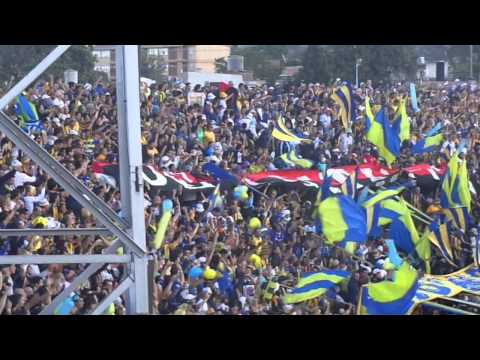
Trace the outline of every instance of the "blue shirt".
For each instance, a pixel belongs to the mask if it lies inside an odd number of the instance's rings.
[[[285,231],[278,231],[270,230],[270,234],[272,242],[276,243],[280,243],[285,241]]]

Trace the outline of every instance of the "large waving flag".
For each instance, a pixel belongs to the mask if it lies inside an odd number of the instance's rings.
[[[296,167],[300,167],[304,169],[310,169],[313,165],[313,161],[306,159],[300,158],[296,155],[295,150],[293,150],[288,153],[282,154],[280,158],[287,166]]]
[[[395,120],[394,123],[398,122],[400,129],[399,138],[400,136],[400,142],[402,142],[406,140],[410,140],[410,121],[409,121],[406,109],[406,98],[401,98],[399,107],[396,112],[395,116]]]
[[[327,176],[324,181],[321,188],[320,189],[319,198],[320,202],[325,200],[326,199],[332,194],[330,188],[332,185],[333,178],[331,176]]]
[[[318,209],[322,230],[327,239],[326,244],[334,245],[343,241],[348,242],[348,241],[361,243],[365,243],[367,239],[367,224],[365,211],[360,205],[356,204],[354,200],[347,196],[340,196],[336,197],[330,197],[322,201]]]
[[[390,226],[390,236],[395,242],[397,246],[408,254],[412,254],[416,251],[416,247],[420,241],[420,239],[411,215],[411,212],[406,205],[406,202],[401,198],[398,202],[394,217]],[[381,213],[381,216],[387,217],[386,213]]]
[[[40,121],[35,105],[27,99],[24,95],[17,96],[16,110],[16,114],[20,119],[20,127],[23,129],[28,131],[33,130],[43,130]]]
[[[366,209],[367,227],[369,236],[376,238],[380,237],[382,234],[381,226],[387,225],[391,223],[393,219],[397,219],[402,215],[404,211],[403,207],[399,209],[400,206],[396,200],[389,201],[389,198],[400,194],[405,188],[401,186],[396,188],[381,191],[359,203]]]
[[[440,122],[439,122],[428,132],[427,132],[425,136],[428,137],[430,137],[436,135],[442,130],[443,126],[444,125]]]
[[[448,168],[442,182],[440,196],[441,206],[445,208],[466,207],[469,213],[471,210],[471,195],[469,185],[468,172],[466,162],[466,160],[460,160],[456,152],[449,161]]]
[[[367,140],[373,144],[378,148],[379,155],[386,161],[388,165],[392,164],[400,154],[400,122],[396,122],[393,126],[389,123],[384,107],[373,117],[368,98],[366,100],[367,132]]]
[[[377,238],[381,236],[382,234],[382,229],[380,225],[386,225],[386,222],[385,224],[381,224],[380,221],[380,214],[381,208],[380,203],[375,204],[375,205],[365,208],[366,212],[367,223],[367,227],[368,235],[373,238]],[[390,220],[389,223],[391,222]]]
[[[232,174],[224,169],[221,168],[214,163],[208,163],[204,165],[203,164],[202,171],[204,172],[215,178],[218,181],[222,183],[230,183],[236,185],[238,185],[239,182],[237,178]]]
[[[356,169],[356,170],[349,175],[346,179],[341,185],[340,188],[343,194],[350,197],[355,200],[357,199],[357,191],[359,170],[358,165]]]
[[[39,117],[34,104],[27,100],[27,99],[24,95],[20,95],[19,97],[18,95],[16,106],[17,104],[16,110],[16,114],[21,118],[23,122],[28,123],[32,123],[37,122],[39,121]]]
[[[407,314],[411,309],[413,300],[419,287],[417,271],[406,262],[403,262],[398,271],[395,272],[393,281],[387,280],[377,283],[373,283],[362,287],[358,309],[358,315],[402,315]]]
[[[443,134],[438,134],[436,135],[427,137],[417,142],[412,148],[412,153],[415,154],[422,154],[432,152],[439,148],[443,140]]]
[[[424,237],[420,238],[412,218],[411,213],[404,199],[400,198],[399,200],[388,198],[366,208],[367,212],[367,224],[370,236],[376,237],[382,234],[380,226],[390,225],[389,235],[394,241],[396,246],[408,254],[412,254],[417,253],[419,257],[427,263],[430,258],[429,247],[425,244],[426,238]]]
[[[447,223],[440,223],[433,221],[430,225],[430,239],[434,245],[436,245],[439,249],[442,255],[451,265],[456,267],[455,260],[450,242]]]
[[[324,270],[320,272],[306,273],[302,274],[301,278],[293,291],[284,296],[283,300],[287,304],[297,303],[309,300],[325,294],[328,290],[333,288],[336,285],[345,280],[350,276],[350,272],[339,270]]]
[[[299,143],[303,141],[307,142],[311,141],[308,139],[302,138],[296,135],[287,128],[282,117],[281,117],[276,121],[274,123],[274,128],[272,132],[272,135],[275,139],[286,142]]]
[[[355,115],[356,107],[355,103],[353,99],[351,85],[348,83],[335,90],[331,97],[340,108],[339,117],[342,122],[344,128],[347,129],[351,128],[351,124],[355,121]]]
[[[452,222],[458,229],[462,229],[466,232],[473,223],[472,217],[470,216],[466,207],[460,207],[456,208],[447,208],[442,210],[448,220]]]
[[[430,238],[430,231],[431,230],[427,229],[419,240],[419,241],[416,245],[416,251],[419,257],[424,261],[425,265],[426,273],[429,274],[431,273],[430,261],[431,259],[431,242],[429,238]]]
[[[143,165],[143,177],[146,183],[153,187],[157,187],[164,191],[170,191],[174,189],[182,188],[186,191],[203,191],[215,188],[215,185],[209,180],[208,180],[194,176],[190,173],[183,172],[175,173],[163,171],[158,171],[153,167],[149,165]],[[115,168],[118,175],[118,165],[111,165],[114,170]]]
[[[373,195],[362,204],[362,206],[366,208],[372,206],[381,201],[391,197],[399,195],[401,192],[405,190],[405,187],[401,186],[398,187],[381,191],[376,194]]]

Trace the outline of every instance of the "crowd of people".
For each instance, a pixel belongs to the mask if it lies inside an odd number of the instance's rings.
[[[158,314],[224,314],[233,315],[278,314],[348,315],[356,313],[360,286],[386,279],[389,272],[382,267],[389,250],[383,237],[360,246],[353,256],[340,248],[327,246],[322,235],[315,231],[314,207],[315,197],[300,185],[284,187],[271,185],[259,189],[247,206],[234,197],[231,190],[222,190],[223,207],[212,207],[208,192],[191,192],[181,188],[171,191],[145,186],[145,220],[147,228],[147,245],[154,260],[153,313]],[[409,94],[408,83],[373,84],[369,81],[354,89],[354,100],[358,104],[352,129],[344,129],[338,115],[338,107],[330,97],[338,84],[281,84],[257,86],[214,84],[188,84],[172,81],[161,84],[141,85],[142,160],[160,171],[185,172],[202,177],[202,165],[211,162],[236,176],[264,171],[272,171],[285,167],[277,158],[291,146],[272,138],[273,122],[282,116],[287,127],[298,136],[313,140],[295,147],[299,156],[313,161],[315,169],[324,172],[330,167],[359,164],[378,157],[378,150],[365,139],[365,98],[370,96],[373,106],[388,105],[394,112],[400,98]],[[95,172],[96,163],[118,164],[116,85],[99,80],[94,84],[67,84],[58,78],[55,82],[40,80],[23,94],[36,108],[41,124],[27,130],[36,141],[118,213],[121,209],[120,188],[110,177]],[[474,83],[451,82],[427,84],[418,87],[419,113],[407,106],[413,137],[402,146],[402,155],[393,166],[400,167],[424,163],[440,166],[446,163],[462,139],[468,138],[469,146],[466,155],[471,182],[479,192],[480,129],[479,124],[480,90]],[[42,228],[88,228],[97,226],[95,218],[18,149],[5,135],[0,134],[0,229]],[[0,275],[0,314],[39,314],[87,265],[2,265]],[[0,242],[0,255],[57,254],[100,254],[114,239],[102,236],[4,237]],[[294,287],[300,274],[323,269],[349,270],[353,276],[325,296],[297,304],[285,304],[281,296]],[[103,267],[75,292],[71,314],[88,314],[115,289],[127,270],[123,265],[110,264]],[[445,140],[438,152],[413,156],[409,147],[440,122]],[[478,239],[479,198],[473,196],[474,226],[468,234],[458,233],[457,257],[463,266],[472,262],[470,238]],[[173,200],[174,211],[162,247],[155,250],[153,243],[157,225],[162,215],[162,202],[167,199]],[[430,212],[438,203],[438,193],[424,194],[418,187],[406,190],[405,197],[423,211]],[[432,259],[432,272],[443,273],[455,270],[436,252]],[[109,314],[125,314],[126,298],[121,295],[108,310]],[[5,112],[21,125],[16,104],[12,102]],[[259,218],[261,227],[249,226],[252,218]]]

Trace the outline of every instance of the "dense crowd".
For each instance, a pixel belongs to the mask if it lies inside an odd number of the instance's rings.
[[[313,215],[315,195],[298,185],[286,187],[271,185],[259,189],[248,204],[236,200],[231,191],[222,190],[223,206],[211,208],[207,192],[191,192],[181,189],[167,192],[146,186],[145,220],[147,227],[147,242],[154,259],[154,314],[316,314],[355,314],[360,287],[365,284],[385,280],[390,272],[382,267],[388,251],[384,238],[369,241],[358,248],[353,256],[338,248],[326,246],[322,235],[316,233]],[[273,121],[281,116],[296,135],[313,141],[295,146],[299,155],[314,162],[316,170],[324,172],[330,167],[359,164],[378,157],[377,149],[365,140],[365,97],[370,96],[373,106],[388,105],[393,115],[401,96],[408,96],[408,84],[373,84],[369,81],[354,89],[354,98],[358,105],[352,129],[344,129],[338,118],[338,108],[330,97],[337,83],[260,86],[213,84],[198,85],[173,82],[141,86],[142,147],[144,163],[163,171],[186,172],[202,178],[202,165],[211,162],[239,177],[245,174],[279,169],[285,166],[277,159],[293,145],[272,139]],[[27,130],[33,138],[116,211],[121,212],[119,185],[111,177],[95,172],[96,163],[116,164],[118,160],[115,84],[98,81],[94,84],[66,84],[59,78],[56,82],[40,81],[26,91],[25,96],[35,105],[41,125]],[[417,94],[422,109],[416,113],[407,106],[413,137],[402,146],[402,155],[394,166],[428,163],[439,166],[447,161],[463,138],[468,138],[470,148],[466,154],[471,182],[480,192],[480,180],[477,172],[480,156],[480,135],[479,122],[480,90],[474,83],[453,82],[419,85]],[[0,141],[0,225],[1,229],[96,227],[93,216],[35,165],[2,134]],[[0,277],[0,314],[37,314],[87,266],[80,265],[2,265]],[[100,236],[44,237],[6,237],[0,241],[0,255],[42,254],[100,254],[113,240]],[[282,295],[296,284],[299,274],[320,269],[336,269],[352,271],[350,280],[320,298],[293,305],[283,304]],[[104,265],[74,294],[72,314],[89,314],[118,284],[126,270],[122,265]],[[439,151],[419,156],[412,155],[409,147],[441,121],[446,139]],[[478,198],[474,196],[473,214],[476,224],[468,234],[456,233],[455,252],[462,266],[472,262],[471,241],[477,241]],[[174,201],[174,215],[168,227],[163,246],[156,251],[152,245],[158,223],[162,215],[162,202],[167,199]],[[438,193],[423,193],[416,187],[405,191],[405,198],[424,212],[433,213],[438,206]],[[432,273],[448,273],[454,269],[437,254],[432,259]],[[123,295],[107,311],[111,314],[124,314],[126,304]],[[21,125],[13,102],[5,111]],[[254,216],[261,221],[261,226],[253,230],[249,223]]]

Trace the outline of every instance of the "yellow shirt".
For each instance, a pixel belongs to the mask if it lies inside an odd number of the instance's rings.
[[[204,133],[204,137],[206,144],[211,143],[216,141],[215,134],[214,135],[213,131],[205,130]]]

